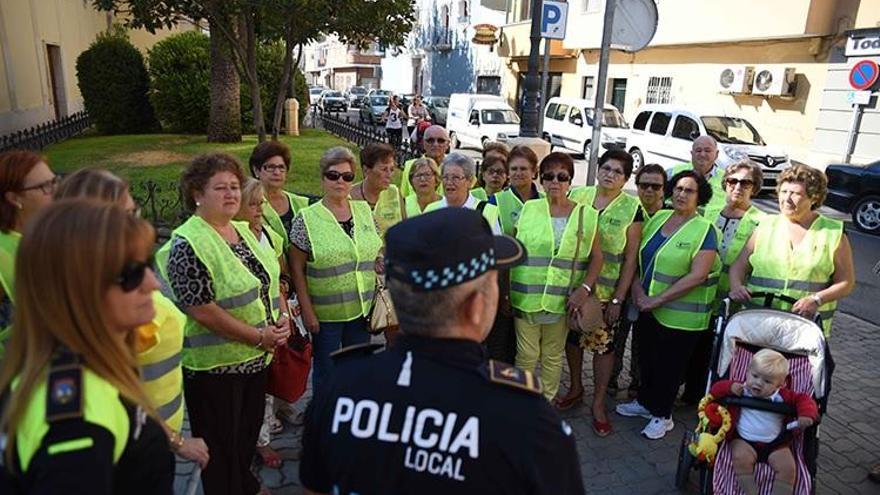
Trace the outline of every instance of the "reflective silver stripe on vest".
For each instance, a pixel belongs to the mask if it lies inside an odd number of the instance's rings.
[[[547,295],[553,295],[564,296],[568,295],[568,289],[565,287],[555,286],[533,285],[524,284],[517,282],[511,282],[511,290],[514,291],[527,294],[541,294],[545,293],[545,287]]]
[[[331,267],[323,268],[315,268],[311,265],[307,266],[307,276],[314,278],[330,278],[347,274],[356,270],[359,271],[375,271],[375,261],[363,262],[359,265],[355,262],[350,262]]]
[[[258,299],[259,295],[259,288],[254,288],[241,294],[223,299],[216,302],[218,306],[226,310],[228,310],[245,306]]]
[[[603,259],[604,262],[615,263],[622,263],[624,260],[624,256],[621,254],[613,254],[606,251],[602,251]]]
[[[819,314],[823,322],[823,323],[831,320],[836,310],[834,309],[831,310],[819,311]]]
[[[616,285],[618,281],[618,279],[611,279],[607,277],[604,277],[600,276],[597,281],[598,284],[604,286],[613,288],[617,286]]]
[[[230,343],[239,343],[236,342],[211,332],[212,333],[208,333],[184,337],[184,347],[189,348],[204,347],[216,345],[222,345]],[[257,325],[256,328],[264,328],[269,325],[267,321],[264,321]]]
[[[336,294],[322,295],[312,295],[311,300],[313,304],[322,305],[343,304],[349,302],[360,300],[360,293],[355,291]]]
[[[671,285],[679,281],[682,277],[677,277],[661,273],[655,271],[653,275],[654,280]],[[718,281],[718,275],[710,275],[704,283],[697,285],[699,286],[712,287],[717,285]]]
[[[167,420],[177,412],[181,405],[183,397],[182,392],[177,394],[177,396],[167,403],[157,408],[157,412],[162,419]]]
[[[142,380],[147,381],[155,380],[163,376],[176,368],[180,364],[181,358],[181,353],[179,352],[159,362],[149,364],[142,367]]]
[[[797,280],[789,280],[787,289],[811,292],[815,292],[820,291],[830,286],[831,282],[816,282]],[[782,289],[786,287],[786,280],[763,277],[750,277],[748,282],[754,285],[767,288]]]
[[[551,266],[556,268],[570,270],[572,267],[572,261],[563,259],[553,259],[545,257],[534,257],[530,256],[526,260],[523,266],[536,267],[547,267]],[[576,265],[575,265],[578,270],[585,270],[589,263],[585,261],[578,261]]]
[[[679,311],[695,313],[707,313],[710,309],[710,305],[706,304],[677,301],[671,301],[661,306],[661,308]]]
[[[567,260],[559,259],[555,259],[550,265],[554,267],[560,269],[571,270],[573,263],[576,270],[585,270],[588,266],[588,262],[584,261],[579,261],[575,262]]]
[[[541,257],[528,256],[522,266],[539,267],[545,267],[549,265],[551,261],[551,258]]]

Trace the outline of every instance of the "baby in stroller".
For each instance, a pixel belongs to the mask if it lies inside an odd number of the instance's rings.
[[[746,378],[744,383],[731,380],[720,380],[712,385],[710,393],[716,400],[731,395],[760,398],[791,405],[796,408],[797,418],[792,421],[776,413],[747,408],[729,407],[734,426],[728,434],[734,471],[740,488],[749,495],[758,494],[758,487],[755,480],[755,465],[759,462],[768,463],[776,474],[772,495],[792,494],[797,475],[797,467],[790,446],[792,439],[791,428],[806,429],[815,423],[819,413],[817,403],[809,394],[797,393],[783,386],[790,371],[788,360],[779,352],[766,348],[755,353],[749,365]]]

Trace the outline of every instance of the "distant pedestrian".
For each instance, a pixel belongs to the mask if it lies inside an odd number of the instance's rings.
[[[430,115],[427,108],[423,103],[421,95],[416,95],[413,100],[413,101],[408,107],[406,112],[408,116],[407,123],[408,136],[412,139],[413,133],[416,127],[421,123],[426,121],[430,121]]]
[[[406,113],[401,107],[397,95],[392,95],[389,100],[389,105],[385,112],[385,129],[389,139],[389,142],[395,150],[399,148],[401,143],[404,127],[403,123],[408,118]]]

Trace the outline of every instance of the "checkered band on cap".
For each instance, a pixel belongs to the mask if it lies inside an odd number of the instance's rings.
[[[411,269],[408,274],[410,283],[424,290],[438,290],[457,285],[476,278],[494,267],[496,263],[494,248],[490,249],[468,260],[462,261],[453,266],[435,267],[424,269]]]

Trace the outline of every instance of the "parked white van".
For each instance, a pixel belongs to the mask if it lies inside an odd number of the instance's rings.
[[[576,153],[583,153],[589,157],[595,115],[593,102],[584,99],[557,97],[551,97],[544,110],[543,128],[542,137],[554,146],[561,147]],[[626,141],[629,130],[624,118],[617,108],[607,103],[603,109],[602,133],[600,154],[606,150],[615,148],[626,149]]]
[[[504,142],[519,136],[520,120],[515,111],[500,96],[479,94],[463,94],[459,93],[450,95],[447,117],[446,128],[449,133],[453,148],[464,147],[475,147],[481,149],[487,141],[497,141]]]
[[[646,163],[657,163],[666,168],[691,160],[690,152],[693,140],[702,135],[709,135],[718,142],[719,155],[716,163],[723,168],[734,162],[748,158],[760,164],[764,175],[763,189],[775,188],[777,178],[780,172],[791,165],[788,155],[779,147],[767,145],[752,124],[740,117],[719,110],[697,110],[686,107],[666,104],[649,104],[640,108],[634,121],[627,142],[627,147],[634,160],[634,169]]]

